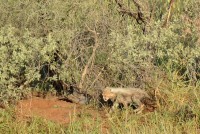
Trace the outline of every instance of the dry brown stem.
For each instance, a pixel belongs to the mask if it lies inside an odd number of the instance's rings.
[[[171,14],[171,10],[174,2],[174,0],[171,0],[168,8],[168,13],[165,21],[163,25],[163,27],[167,27]]]
[[[123,4],[121,0],[115,0],[119,7],[119,12],[123,13],[121,14],[126,14],[132,17],[136,20],[138,24],[142,24],[142,23],[146,24],[144,17],[144,16],[141,10],[141,6],[134,0],[133,1],[133,2],[137,9],[137,12],[134,12],[129,9],[127,8],[129,7],[127,7]]]
[[[86,65],[85,66],[81,76],[81,79],[79,85],[80,91],[83,87],[83,83],[85,80],[86,76],[89,71],[89,67],[92,63],[94,59],[96,52],[97,49],[99,45],[98,42],[98,34],[95,29],[93,30],[91,29],[86,25],[88,31],[92,33],[94,37],[95,44],[94,44],[92,53]]]

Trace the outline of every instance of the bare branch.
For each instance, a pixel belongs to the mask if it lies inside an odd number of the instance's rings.
[[[138,24],[142,24],[142,23],[146,24],[145,20],[143,16],[144,16],[142,12],[141,11],[141,7],[137,2],[133,0],[134,3],[137,8],[138,11],[136,13],[127,8],[125,5],[123,5],[121,0],[115,0],[119,7],[119,12],[123,13],[121,14],[126,14],[132,17],[136,20]]]
[[[87,63],[84,68],[81,78],[79,85],[79,88],[82,89],[83,87],[83,83],[85,80],[85,78],[89,70],[89,67],[93,61],[96,53],[96,49],[97,49],[99,45],[98,42],[98,32],[97,34],[96,30],[92,30],[86,25],[87,28],[89,32],[93,33],[94,38],[95,42],[95,45],[94,45],[92,53]]]
[[[102,73],[103,69],[104,71],[104,66],[96,77],[95,79],[92,83],[87,89],[87,90],[92,88],[95,83],[99,78]]]
[[[168,24],[170,18],[172,6],[173,6],[174,0],[170,0],[170,3],[168,9],[168,13],[165,21],[162,27],[166,27]]]

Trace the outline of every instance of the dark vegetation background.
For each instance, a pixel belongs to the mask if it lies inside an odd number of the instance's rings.
[[[173,0],[169,1],[155,0],[89,0],[85,1],[81,0],[23,0],[0,0],[0,7],[0,100],[1,104],[6,104],[14,103],[18,100],[26,97],[32,91],[47,91],[56,92],[66,88],[70,85],[76,86],[92,95],[96,95],[98,91],[106,86],[125,87],[138,87],[143,88],[154,94],[160,101],[160,103],[170,104],[170,102],[179,103],[180,99],[183,94],[187,96],[188,92],[199,89],[200,69],[200,41],[199,37],[200,33],[200,1],[194,0]],[[186,102],[190,102],[189,98]]]

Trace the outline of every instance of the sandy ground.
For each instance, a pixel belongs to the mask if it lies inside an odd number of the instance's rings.
[[[16,108],[16,112],[19,118],[23,119],[36,116],[37,117],[41,117],[57,123],[63,124],[67,124],[71,122],[74,115],[79,116],[80,116],[84,113],[85,115],[86,113],[90,115],[94,119],[98,117],[102,118],[106,118],[105,116],[105,112],[103,111],[98,111],[85,105],[76,104],[60,100],[56,97],[52,97],[44,99],[45,98],[36,97],[32,97],[32,98],[25,100],[20,100]]]

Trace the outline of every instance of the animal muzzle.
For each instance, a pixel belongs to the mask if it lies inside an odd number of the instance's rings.
[[[103,96],[103,100],[105,101],[109,101],[107,100],[109,99]]]

